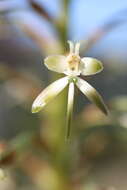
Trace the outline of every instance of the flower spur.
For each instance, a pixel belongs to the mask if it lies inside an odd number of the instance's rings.
[[[67,136],[66,134],[67,139],[69,138],[70,134],[70,129],[72,117],[73,108],[74,96],[74,85],[75,85],[79,88],[82,93],[86,95],[86,97],[96,105],[103,113],[107,115],[108,112],[106,107],[102,98],[99,94],[89,83],[82,79],[78,77],[80,74],[85,76],[92,75],[96,74],[103,70],[103,66],[101,62],[98,60],[93,58],[87,57],[80,58],[79,53],[80,43],[73,44],[71,41],[68,41],[70,49],[69,55],[68,56],[58,55],[52,55],[47,57],[44,61],[45,66],[50,70],[60,73],[63,73],[67,76],[57,80],[51,84],[40,93],[33,103],[32,108],[32,113],[34,113],[38,112],[51,100],[57,95],[69,84],[68,93],[67,115],[67,119],[66,123],[67,127]]]

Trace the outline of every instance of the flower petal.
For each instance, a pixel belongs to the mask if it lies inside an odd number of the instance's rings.
[[[58,94],[67,86],[68,82],[68,77],[64,77],[64,78],[59,79],[51,84],[40,93],[38,97],[37,97],[33,103],[32,108],[32,113],[34,113],[38,112],[50,101]]]
[[[69,85],[68,94],[68,98],[67,111],[67,115],[66,128],[67,132],[66,133],[66,140],[68,140],[70,136],[71,123],[72,119],[73,108],[74,96],[74,82],[71,82]]]
[[[104,103],[104,102],[102,98],[96,90],[88,83],[82,79],[78,77],[77,76],[77,80],[76,84],[77,86],[81,91],[82,93],[86,95],[88,99],[94,103],[103,113],[107,115],[108,113],[108,111],[105,104]]]
[[[80,70],[81,70],[81,74],[84,75],[92,75],[98,73],[103,70],[103,66],[101,62],[98,60],[93,58],[87,57],[85,57],[81,59]]]
[[[49,55],[46,59],[45,57],[44,63],[48,69],[56,72],[62,73],[67,70],[67,66],[66,57],[61,55],[54,55],[50,56]]]

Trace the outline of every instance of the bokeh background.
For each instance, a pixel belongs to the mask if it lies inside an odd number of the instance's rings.
[[[0,190],[103,190],[126,190],[127,188],[127,120],[127,0],[109,0],[105,1],[97,0],[91,0],[87,1],[81,0],[0,0],[0,169],[2,169],[4,178],[1,173]],[[106,117],[80,93],[76,89],[75,96],[74,114],[72,124],[71,139],[69,143],[65,143],[65,128],[67,97],[67,88],[38,114],[31,114],[31,105],[37,95],[49,84],[62,75],[49,71],[44,65],[43,60],[47,55],[54,54],[66,54],[68,51],[67,40],[77,41],[81,41],[81,56],[89,56],[94,57],[102,61],[104,65],[104,71],[95,76],[84,78],[91,84],[101,93],[110,111],[110,115]]]

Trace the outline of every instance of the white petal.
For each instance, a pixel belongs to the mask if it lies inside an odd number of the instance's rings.
[[[48,56],[44,61],[44,63],[48,69],[56,72],[62,73],[66,71],[67,69],[67,67],[66,56],[58,55],[51,55],[53,56]]]
[[[70,51],[69,53],[72,54],[74,51],[74,43],[71,41],[69,40],[67,41],[69,45]]]
[[[34,113],[38,112],[50,101],[58,94],[67,86],[68,82],[68,77],[64,77],[64,78],[59,79],[51,84],[40,93],[38,97],[37,97],[33,103],[32,108],[32,113]]]
[[[75,48],[75,54],[78,55],[79,55],[80,43],[76,43]]]
[[[76,83],[77,87],[81,90],[82,93],[86,95],[87,98],[95,104],[96,104],[96,105],[103,113],[107,115],[108,113],[107,109],[102,98],[96,90],[88,83],[82,79],[77,77],[77,81]]]
[[[103,66],[101,62],[98,60],[93,58],[87,57],[85,57],[81,59],[80,68],[82,76],[83,75],[92,75],[98,73],[103,70]]]
[[[69,84],[68,97],[67,111],[67,115],[66,128],[67,129],[66,136],[67,141],[68,140],[70,136],[71,121],[72,119],[73,108],[74,96],[74,83],[72,82]]]

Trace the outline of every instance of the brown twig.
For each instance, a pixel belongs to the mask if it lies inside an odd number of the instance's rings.
[[[53,18],[47,11],[44,7],[34,0],[28,0],[30,4],[30,5],[33,9],[34,10],[39,14],[44,17],[44,18],[52,23],[54,23],[54,19]]]

